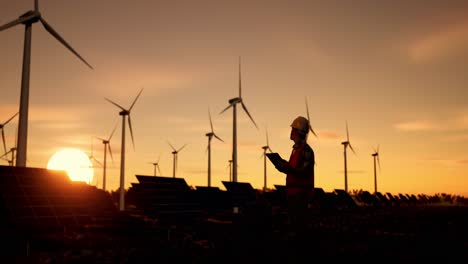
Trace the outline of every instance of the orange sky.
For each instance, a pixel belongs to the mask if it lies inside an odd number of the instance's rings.
[[[232,110],[219,114],[237,94],[238,78],[238,56],[242,57],[243,100],[259,127],[255,127],[238,106],[238,180],[251,183],[258,188],[263,187],[263,167],[262,150],[268,129],[270,147],[287,159],[292,145],[289,136],[290,123],[297,115],[306,115],[305,98],[308,98],[310,118],[318,137],[309,136],[309,141],[316,154],[316,184],[327,191],[344,188],[343,149],[341,142],[346,139],[346,121],[349,125],[350,141],[357,154],[348,152],[348,188],[374,191],[372,150],[379,144],[381,167],[378,176],[378,188],[380,192],[433,194],[443,192],[468,196],[468,103],[466,70],[468,65],[468,7],[467,1],[297,1],[129,1],[91,0],[71,1],[45,0],[39,2],[42,15],[52,27],[94,67],[92,71],[57,41],[37,22],[33,27],[27,166],[46,167],[48,159],[60,148],[75,147],[92,154],[102,161],[103,145],[93,137],[108,137],[115,125],[119,125],[111,141],[114,162],[108,164],[108,187],[118,189],[121,140],[121,120],[116,107],[105,100],[104,96],[128,108],[141,88],[145,88],[131,113],[135,144],[133,149],[128,129],[126,141],[126,187],[137,181],[134,174],[153,175],[153,162],[158,159],[163,175],[172,176],[172,150],[168,142],[177,148],[187,144],[178,157],[177,177],[183,177],[191,185],[207,185],[207,133],[210,129],[208,107],[211,111],[215,132],[226,142],[212,141],[212,185],[223,187],[220,181],[229,179],[228,161],[231,157],[232,131]],[[19,110],[24,27],[20,25],[0,32],[0,122],[4,122]],[[0,25],[6,24],[35,6],[32,0],[7,1],[0,0]],[[284,184],[286,178],[267,163],[268,185]],[[8,148],[14,144],[17,122],[17,117],[5,127]],[[102,168],[95,168],[95,176],[102,176]]]

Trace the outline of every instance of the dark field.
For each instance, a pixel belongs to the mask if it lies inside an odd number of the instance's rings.
[[[449,196],[421,196],[415,199],[383,200],[376,195],[367,196],[360,193],[345,196],[339,189],[311,200],[307,216],[307,228],[298,233],[288,223],[288,213],[284,206],[280,188],[264,193],[254,189],[246,188],[249,184],[234,184],[225,190],[206,190],[188,187],[183,179],[178,180],[161,177],[139,176],[139,183],[133,184],[126,194],[126,210],[121,212],[117,209],[118,193],[108,193],[88,185],[70,182],[65,176],[42,169],[24,168],[15,168],[0,166],[1,211],[2,256],[6,263],[215,263],[298,263],[324,260],[391,261],[405,262],[466,259],[468,252],[468,207],[464,198],[453,199]],[[238,213],[234,213],[233,207],[238,208]]]

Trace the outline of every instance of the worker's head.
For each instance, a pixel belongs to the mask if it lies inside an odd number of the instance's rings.
[[[291,131],[291,139],[294,140],[293,135],[293,134],[297,134],[297,136],[301,139],[306,139],[310,128],[309,127],[309,120],[302,116],[298,116],[298,117],[294,119],[291,125],[292,130]]]

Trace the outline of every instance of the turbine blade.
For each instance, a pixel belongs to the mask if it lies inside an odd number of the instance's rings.
[[[25,17],[21,17],[10,22],[1,26],[0,27],[0,31],[2,31],[11,27],[15,26],[24,22],[31,18],[33,16],[29,16]]]
[[[173,146],[172,144],[167,141],[167,142],[173,150],[173,151],[177,151],[176,150]]]
[[[111,134],[108,139],[108,141],[110,141],[117,127],[117,125],[116,125],[111,133]]]
[[[6,143],[4,130],[2,127],[1,135],[2,133],[2,137],[4,149],[5,154],[7,152],[6,145]]]
[[[111,142],[107,143],[107,145],[109,152],[112,162],[113,162],[113,158],[111,148],[110,143]]]
[[[131,122],[131,117],[132,116],[128,115],[128,122],[131,136],[133,147],[135,151],[135,149],[134,139],[133,132]]]
[[[105,97],[104,99],[116,106],[122,110],[126,111],[127,110],[118,104]]]
[[[317,134],[315,132],[312,128],[310,124],[309,125],[310,130],[315,137],[318,138]]]
[[[273,151],[268,145],[268,149],[270,152],[274,152]]]
[[[349,143],[349,135],[348,124],[346,121],[346,128],[347,140]]]
[[[258,126],[257,125],[248,111],[244,103],[241,101],[241,104],[244,110],[247,114],[251,120],[254,124],[257,129],[258,129]]]
[[[15,116],[19,114],[19,112],[18,112],[14,115],[4,123],[3,124],[2,126],[4,126],[12,120]]]
[[[10,153],[12,152],[12,150],[8,150],[10,151],[6,152],[1,156],[0,157],[1,158],[5,157],[6,156]]]
[[[318,138],[318,137],[314,130],[313,130],[311,125],[309,112],[308,105],[307,96],[305,99],[306,106],[307,118],[309,126],[309,130],[311,131],[314,136]]]
[[[241,96],[241,86],[242,88],[241,79],[241,56],[239,56],[239,63],[238,67],[239,75],[239,98],[243,98]]]
[[[213,134],[217,139],[223,142],[225,141],[223,140],[215,134]]]
[[[141,94],[143,90],[143,88],[142,88],[134,100],[132,104],[128,110],[130,112],[137,100]]]
[[[39,9],[39,7],[38,0],[35,0],[35,11],[38,11]]]
[[[308,106],[307,96],[305,99],[306,106],[307,118],[310,123],[309,111]]]
[[[72,48],[56,31],[41,17],[39,18],[43,25],[46,30],[51,34],[60,42],[66,47],[73,53],[83,62],[90,68],[93,69],[93,67]]]
[[[162,173],[158,164],[157,163],[156,167],[159,172],[159,175],[162,175]]]
[[[98,164],[98,165],[103,166],[103,165],[100,161],[93,157],[92,159]]]
[[[269,141],[268,134],[268,130],[266,130],[266,141],[268,147],[269,145]]]
[[[102,141],[104,141],[106,140],[100,137],[96,137],[96,139],[98,139]]]
[[[354,154],[356,154],[356,153],[351,144],[349,142],[348,145]]]
[[[184,144],[182,147],[177,150],[177,152],[181,151],[187,144]]]
[[[229,104],[229,106],[228,106],[223,110],[219,113],[221,114],[231,107],[233,106],[233,104]]]
[[[213,130],[213,126],[211,116],[209,109],[208,110],[209,118],[211,130],[212,133],[214,133]]]

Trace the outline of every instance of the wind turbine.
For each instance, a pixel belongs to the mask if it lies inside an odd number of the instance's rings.
[[[154,176],[157,176],[157,171],[158,169],[161,175],[162,175],[159,165],[160,156],[156,162],[150,162],[150,165],[151,163],[154,167]]]
[[[259,128],[248,111],[244,103],[243,102],[241,95],[241,59],[239,55],[239,96],[231,99],[229,100],[229,104],[224,110],[220,112],[220,114],[224,112],[231,107],[233,108],[233,138],[232,159],[233,163],[232,172],[232,178],[233,182],[237,182],[237,127],[237,123],[236,106],[239,102],[240,103],[242,107],[257,129]]]
[[[4,150],[5,153],[7,153],[6,144],[4,129],[4,128],[6,125],[7,124],[17,115],[18,115],[18,112],[15,114],[10,118],[6,121],[4,123],[0,124],[0,128],[3,142]]]
[[[376,163],[378,163],[379,169],[380,171],[380,167],[379,150],[379,146],[377,146],[377,149],[374,149],[374,153],[370,155],[374,156],[373,157],[374,169],[374,187],[375,191],[373,192],[377,193],[377,176]]]
[[[6,160],[8,162],[9,166],[14,166],[14,162],[16,147],[12,147],[9,151],[4,153],[0,158]],[[7,155],[10,154],[11,152],[11,159],[6,158]]]
[[[111,150],[110,141],[117,127],[117,125],[116,125],[110,135],[109,138],[105,139],[104,138],[96,137],[101,141],[104,146],[104,158],[103,163],[104,161],[103,168],[103,185],[102,187],[105,192],[106,190],[106,181],[107,155],[107,150],[108,150],[111,157],[113,163],[112,151]],[[129,118],[129,124],[130,122],[130,116]]]
[[[306,107],[307,115],[307,119],[309,123],[309,128],[313,135],[317,138],[318,138],[318,137],[312,128],[310,121],[309,112],[307,98],[305,99]]]
[[[125,120],[128,115],[128,123],[132,140],[133,148],[135,148],[134,141],[133,133],[131,124],[131,120],[130,113],[137,100],[143,91],[143,87],[134,100],[129,109],[124,108],[118,104],[106,98],[105,99],[116,106],[122,110],[118,114],[122,116],[122,126],[121,155],[120,178],[120,198],[119,203],[121,212],[125,209],[124,203],[125,197],[124,199],[125,193],[125,130],[126,132],[125,125]]]
[[[353,152],[355,155],[355,152],[349,140],[349,133],[348,128],[348,124],[346,121],[346,126],[347,140],[340,143],[344,145],[344,166],[345,184],[345,191],[348,192],[348,186],[347,169],[347,149],[348,145],[349,147]]]
[[[11,148],[10,149],[9,151],[4,153],[0,158],[6,160],[8,162],[9,166],[14,166],[15,158],[15,154],[17,150],[16,144],[17,142],[17,132],[16,130],[15,137],[15,146]],[[9,160],[6,158],[4,157],[11,153],[11,160]],[[3,133],[3,130],[2,131]]]
[[[262,146],[263,151],[264,167],[264,186],[263,191],[265,192],[267,188],[267,174],[266,157],[267,159],[266,153],[268,149],[271,153],[272,151],[270,147],[269,148],[268,137],[268,131],[266,131],[266,145],[264,146]]]
[[[176,174],[177,160],[177,156],[178,152],[182,150],[186,145],[186,144],[181,147],[177,150],[168,142],[169,146],[170,145],[173,150],[172,152],[173,156],[173,177],[174,179]]]
[[[93,151],[93,143],[91,143],[91,153],[88,155],[88,159],[89,157],[90,161],[93,161],[97,163],[98,165],[103,166],[103,164],[94,156]]]
[[[87,168],[94,168],[92,169],[99,167],[94,164],[100,165],[98,166],[102,167],[104,165],[94,156],[93,147],[93,143],[91,140],[91,151],[88,157],[92,164],[88,166],[84,166]],[[97,177],[93,177],[93,184],[95,184],[96,188],[98,185],[98,181]]]
[[[39,11],[39,7],[38,0],[35,0],[34,10],[31,10],[25,13],[18,18],[6,24],[0,26],[0,31],[13,27],[19,24],[24,24],[25,28],[22,71],[21,87],[20,104],[19,119],[18,140],[17,145],[18,151],[16,159],[16,166],[25,167],[26,165],[28,122],[29,95],[30,73],[31,48],[32,30],[32,23],[41,22],[45,29],[62,44],[73,53],[90,68],[93,69],[91,65],[82,58],[44,19]]]
[[[206,135],[208,138],[208,144],[207,148],[208,154],[208,187],[211,187],[211,141],[213,137],[223,142],[224,142],[223,140],[214,133],[212,121],[210,111],[208,110],[209,117],[211,130],[208,134],[207,132]]]

